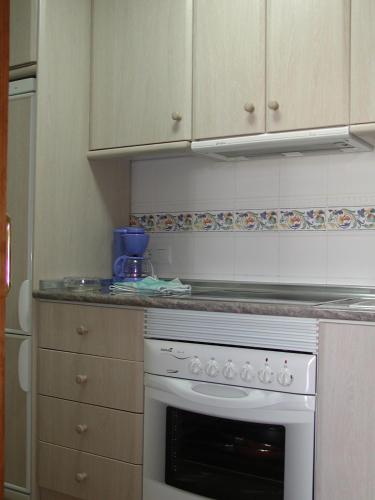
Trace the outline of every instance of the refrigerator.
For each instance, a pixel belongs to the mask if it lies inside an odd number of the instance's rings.
[[[5,473],[4,496],[5,500],[29,500],[31,492],[31,360],[32,326],[31,310],[32,298],[32,269],[33,203],[34,183],[36,80],[32,78],[10,82],[9,89],[8,156],[7,187],[7,212],[11,219],[11,286],[6,303],[5,357]]]

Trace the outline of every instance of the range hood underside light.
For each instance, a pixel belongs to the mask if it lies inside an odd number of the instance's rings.
[[[349,127],[334,128],[309,130],[293,132],[271,133],[249,136],[242,136],[230,138],[196,141],[192,141],[192,152],[201,155],[224,161],[245,160],[262,157],[295,157],[339,153],[372,151],[374,147],[349,132]]]

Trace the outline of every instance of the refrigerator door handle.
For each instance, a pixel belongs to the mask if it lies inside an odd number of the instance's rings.
[[[18,305],[18,311],[19,323],[21,328],[23,332],[30,333],[31,331],[31,297],[30,280],[24,280],[21,285],[19,292]]]
[[[10,290],[11,286],[11,219],[9,215],[7,213],[6,218],[6,258],[5,256],[6,264],[6,269],[5,282],[6,294],[8,294]]]
[[[19,384],[21,388],[24,392],[30,392],[31,388],[31,339],[26,339],[21,343],[18,356],[18,372]]]

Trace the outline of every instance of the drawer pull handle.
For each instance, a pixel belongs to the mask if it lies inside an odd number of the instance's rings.
[[[76,432],[79,434],[83,434],[88,430],[88,426],[85,424],[78,424],[76,427]]]
[[[177,122],[178,122],[182,120],[182,114],[178,112],[173,112],[171,115],[172,120],[173,120]]]
[[[86,384],[88,379],[87,375],[83,375],[79,374],[78,376],[77,374],[75,381],[76,379],[76,383],[81,385]]]
[[[79,483],[80,483],[84,482],[87,478],[88,477],[87,473],[83,472],[80,472],[75,475],[75,480]]]
[[[255,111],[255,107],[253,103],[245,103],[244,108],[245,111],[251,114],[252,113]]]
[[[76,328],[76,332],[80,335],[84,335],[88,333],[88,328],[86,326],[82,325],[81,325],[80,326]]]
[[[276,101],[269,101],[268,106],[269,109],[275,111],[277,111],[278,110],[280,106],[278,102]]]

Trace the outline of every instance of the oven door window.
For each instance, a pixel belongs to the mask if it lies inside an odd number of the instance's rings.
[[[278,425],[252,423],[209,416],[167,406],[166,428],[166,457],[165,482],[171,486],[209,498],[225,500],[231,499],[242,500],[284,500],[285,427]]]

